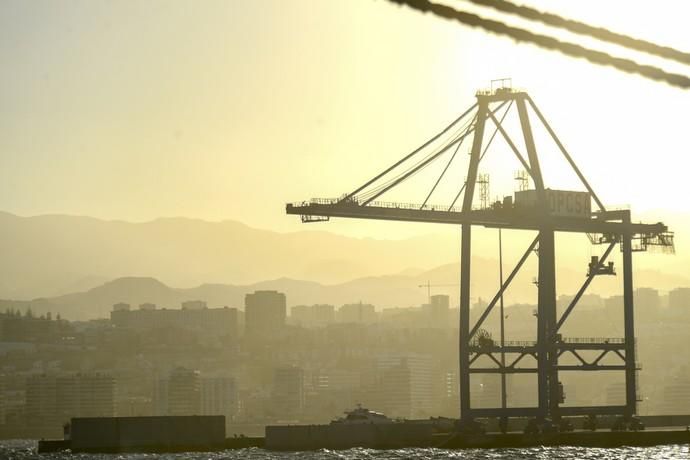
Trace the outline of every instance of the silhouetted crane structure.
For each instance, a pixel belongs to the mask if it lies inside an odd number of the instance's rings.
[[[628,419],[636,413],[637,393],[633,295],[633,253],[654,247],[673,252],[673,235],[663,223],[632,223],[630,210],[607,210],[529,95],[525,91],[515,90],[503,81],[498,88],[477,92],[475,104],[436,136],[352,192],[335,199],[319,199],[286,205],[287,213],[301,216],[303,222],[323,221],[333,217],[450,224],[461,226],[461,243],[459,373],[461,420],[467,422],[486,417],[532,417],[542,421],[568,415],[621,415]],[[538,233],[474,324],[470,323],[470,281],[473,226],[511,230],[531,230]],[[560,331],[590,284],[596,276],[616,274],[606,260],[618,244],[622,253],[624,337],[615,339],[564,338]],[[502,346],[486,336],[483,324],[526,261],[534,253],[538,259],[538,297],[536,342],[504,342]],[[533,190],[523,190],[492,204],[487,209],[473,206],[479,165],[498,131],[535,185]],[[603,255],[592,258],[585,280],[569,305],[558,315],[556,297],[555,232],[585,233],[593,244],[606,246]],[[535,407],[508,407],[482,408],[470,407],[470,374],[536,374],[538,403]],[[614,406],[565,406],[559,372],[619,371],[625,375],[625,404]],[[537,117],[587,192],[558,191],[546,187],[534,141],[530,118],[532,112]],[[445,168],[421,205],[374,201],[444,155],[453,152]],[[472,133],[472,142],[466,180],[450,205],[432,206],[427,203],[454,160],[461,144]],[[502,123],[512,105],[516,107],[526,155],[522,154]],[[484,139],[487,122],[494,124],[494,130],[488,141]],[[558,362],[565,355],[577,364]],[[461,206],[454,206],[462,195]],[[591,209],[592,199],[598,209]],[[585,359],[591,353],[596,359]]]

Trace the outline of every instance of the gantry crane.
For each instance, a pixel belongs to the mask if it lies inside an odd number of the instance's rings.
[[[527,417],[555,421],[566,415],[620,415],[630,419],[636,412],[637,396],[633,293],[633,252],[646,250],[652,246],[673,251],[673,235],[663,223],[632,223],[630,210],[607,210],[527,92],[514,89],[503,82],[498,88],[477,92],[475,104],[436,136],[352,192],[335,199],[317,199],[286,205],[287,213],[301,216],[303,222],[323,221],[335,217],[446,224],[456,225],[461,227],[461,252],[459,340],[459,385],[461,420],[466,423],[482,417]],[[536,236],[474,324],[470,324],[470,278],[473,226],[511,230],[533,230]],[[613,273],[606,261],[617,244],[622,252],[623,306],[624,337],[619,339],[588,339],[563,337],[560,330],[595,277]],[[479,339],[482,325],[531,254],[538,256],[538,296],[536,341],[517,343]],[[476,208],[473,202],[480,163],[498,132],[534,183],[534,189],[520,191],[488,207]],[[603,255],[592,259],[586,279],[572,301],[559,317],[556,306],[555,232],[584,233],[594,245],[605,245]],[[538,401],[536,407],[510,407],[476,408],[470,405],[470,374],[515,374],[519,373],[536,374]],[[564,406],[559,372],[622,371],[625,379],[625,404],[616,406]],[[531,111],[544,127],[586,191],[582,192],[559,191],[546,187],[531,127]],[[455,152],[421,205],[376,201],[379,197],[449,152]],[[466,179],[450,205],[432,206],[427,202],[448,169],[464,139],[473,137]],[[516,107],[526,153],[526,158],[512,140],[502,122],[512,106]],[[558,361],[565,354],[572,354],[578,364],[570,365]],[[495,129],[488,141],[484,139],[487,122],[491,122]],[[598,352],[596,360],[583,359],[584,350]],[[604,356],[618,357],[619,364],[603,364]],[[488,357],[490,365],[478,366],[478,357]],[[461,207],[454,206],[462,194]],[[597,209],[590,209],[592,200]]]

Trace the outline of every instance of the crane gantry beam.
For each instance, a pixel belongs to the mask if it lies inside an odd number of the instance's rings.
[[[458,210],[447,210],[440,206],[427,206],[428,209],[419,209],[419,204],[385,203],[373,202],[364,206],[352,200],[326,199],[314,199],[309,201],[286,204],[286,214],[303,216],[306,223],[314,218],[348,218],[461,225],[467,224],[487,227],[520,230],[537,230],[546,222],[533,212],[513,208],[505,209],[482,209],[465,212]],[[661,223],[648,224],[642,223],[621,223],[621,211],[593,213],[590,219],[548,216],[548,224],[559,232],[617,234],[629,232],[635,235],[659,235],[668,232],[667,226]]]

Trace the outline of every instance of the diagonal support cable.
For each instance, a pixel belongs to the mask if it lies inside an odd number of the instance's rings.
[[[423,209],[426,204],[442,179],[456,156],[465,138],[463,137],[457,144],[456,148],[448,162],[440,175],[426,197],[420,208]],[[476,114],[470,126],[468,126],[468,131],[472,127],[476,119]]]
[[[472,127],[459,137],[435,154],[431,156],[403,175],[394,181],[383,189],[367,199],[360,205],[364,206],[373,201],[380,196],[406,179],[410,176],[426,166],[448,150],[456,143],[460,141],[474,132],[474,127]],[[508,101],[504,101],[494,110],[497,111],[501,109]]]
[[[361,205],[365,206],[414,174],[435,160],[455,145],[456,143],[461,142],[465,138],[474,132],[474,128],[472,127],[459,137],[447,145],[439,151],[426,159],[375,193],[364,201]]]
[[[539,236],[537,235],[514,268],[490,303],[486,308],[469,334],[468,340],[471,340],[477,331],[488,316],[498,301],[510,284],[536,246],[539,240]]]
[[[475,103],[455,120],[444,129],[412,152],[404,157],[400,160],[355,190],[344,197],[343,201],[351,198],[369,186],[374,183],[394,169],[415,155],[442,136],[458,123],[476,108],[478,104]]]
[[[444,145],[436,148],[425,156],[398,173],[397,171],[395,177],[387,178],[385,182],[380,183],[356,196],[357,201],[361,202],[366,200],[373,195],[384,189],[404,174],[414,169],[413,175],[422,170],[417,168],[424,160],[437,153],[438,153],[439,149],[447,146],[449,142],[452,143],[457,142],[457,137],[466,131],[476,120],[476,115],[466,123],[465,123],[463,127],[458,129],[456,133],[453,133],[447,141],[445,141]]]
[[[608,247],[599,261],[597,267],[591,270],[582,286],[568,306],[556,325],[554,333],[557,333],[572,311],[596,275],[597,270],[602,267],[606,260],[617,243],[616,238]]]

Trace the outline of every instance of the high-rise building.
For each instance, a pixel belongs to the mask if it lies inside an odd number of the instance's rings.
[[[130,304],[124,303],[117,303],[113,305],[113,311],[129,311],[132,309],[131,308]]]
[[[501,407],[501,398],[502,394],[500,374],[473,374],[471,381],[471,406],[478,408],[494,408]]]
[[[75,374],[47,375],[43,374],[29,377],[26,382],[26,405],[25,409],[28,426],[44,426],[54,424],[60,425],[73,417],[111,417],[115,415],[115,380],[111,376],[103,374]]]
[[[651,288],[645,288],[643,287],[635,289],[634,294],[635,307],[645,309],[651,309],[655,310],[659,308],[661,301],[658,290]]]
[[[153,304],[142,304],[136,311],[123,307],[124,304],[115,304],[111,313],[111,320],[114,326],[118,328],[142,331],[164,328],[175,328],[198,331],[206,335],[217,336],[236,336],[238,328],[238,309],[225,307],[221,308],[207,308],[205,302],[199,301],[182,302],[182,309],[169,309],[163,308],[159,309]]]
[[[644,287],[635,289],[633,297],[636,317],[640,322],[640,324],[651,324],[655,323],[660,313],[661,299],[658,290],[651,288],[645,288]]]
[[[657,407],[658,414],[669,415],[686,414],[690,409],[690,378],[686,377],[684,378],[678,378],[674,379],[663,387],[662,397]]]
[[[626,391],[624,382],[616,382],[608,384],[605,388],[605,405],[621,405],[625,404],[625,391]]]
[[[341,305],[338,311],[338,321],[342,323],[360,323],[369,324],[377,322],[377,317],[374,305],[359,303]]]
[[[57,408],[57,385],[56,376],[40,375],[35,375],[27,378],[25,395],[26,399],[25,414],[27,426],[40,427],[45,427],[66,422],[67,420],[60,420],[60,415]]]
[[[235,379],[230,377],[202,377],[201,382],[201,415],[224,415],[226,418],[226,422],[230,421],[236,416],[238,408],[238,393]]]
[[[578,306],[578,310],[596,310],[602,308],[604,305],[604,300],[597,294],[584,294],[579,299],[577,304]],[[563,294],[558,296],[557,305],[559,309],[564,309],[568,307],[575,297],[574,295],[569,295]]]
[[[288,366],[275,369],[274,374],[272,397],[273,412],[280,418],[285,419],[291,419],[299,417],[303,413],[305,400],[304,387],[304,370],[295,366]]]
[[[65,328],[69,328],[66,322],[53,320],[50,314],[38,317],[30,314],[26,314],[22,316],[18,314],[10,314],[6,313],[0,313],[0,342],[39,342],[43,343],[52,342],[65,335],[70,335]]]
[[[275,291],[256,291],[245,296],[245,335],[249,337],[263,337],[273,335],[279,332],[284,328],[286,321],[286,298],[285,294]]]
[[[71,394],[78,393],[75,399],[78,403],[79,407],[78,416],[83,417],[106,417],[115,415],[115,381],[113,377],[109,375],[99,374],[77,374],[79,375],[69,377],[60,382],[62,384],[58,388],[60,393],[64,387],[64,393]]]
[[[182,302],[181,306],[182,310],[202,310],[207,308],[207,303],[203,301],[199,300],[191,300],[193,301],[188,301]]]
[[[313,320],[313,311],[312,306],[306,305],[299,305],[291,307],[289,320],[291,324],[304,327],[310,327]]]
[[[312,306],[314,326],[325,326],[331,324],[335,322],[335,308],[333,305],[325,304],[317,304]]]
[[[448,417],[456,417],[460,410],[459,401],[459,393],[458,374],[457,369],[445,368],[439,368],[433,374],[433,389],[434,393],[432,410],[435,416]]]
[[[623,311],[624,299],[622,295],[615,295],[609,297],[604,300],[604,305],[606,309],[610,312],[614,312]]]
[[[293,324],[305,327],[323,327],[335,322],[335,309],[333,305],[323,304],[317,304],[315,305],[302,305],[292,307],[290,316],[291,324]]]
[[[377,388],[379,394],[378,401],[381,409],[388,415],[393,417],[416,418],[427,418],[432,415],[434,380],[431,356],[422,354],[410,353],[381,355],[377,360],[378,383]]]
[[[0,425],[6,424],[6,420],[7,408],[6,401],[7,395],[5,389],[5,385],[4,376],[0,374]]]
[[[153,404],[154,401],[149,397],[143,396],[120,396],[116,401],[116,412],[119,417],[141,417],[155,415]]]
[[[449,322],[450,318],[449,313],[449,306],[450,300],[448,295],[434,295],[430,297],[429,316],[430,326],[434,328],[446,328],[450,326]]]
[[[158,376],[155,381],[153,392],[153,415],[160,416],[168,416],[168,391],[169,375],[164,377]]]
[[[200,381],[200,375],[199,371],[179,367],[170,372],[167,387],[167,415],[201,415]]]

